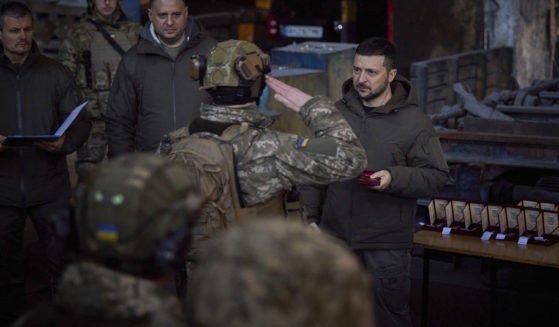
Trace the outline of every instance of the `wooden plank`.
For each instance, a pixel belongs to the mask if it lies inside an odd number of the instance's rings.
[[[429,103],[440,100],[446,100],[448,97],[448,92],[449,88],[447,86],[443,85],[444,86],[441,86],[430,88],[426,91],[426,100],[425,98],[426,103]]]
[[[510,120],[509,121],[492,119],[488,119],[473,117],[465,117],[464,122],[464,132],[472,132],[495,133],[503,134],[539,136],[550,137],[555,137],[559,138],[559,129],[556,123],[526,121]]]
[[[512,120],[512,118],[492,108],[482,104],[478,102],[474,96],[470,93],[468,93],[460,83],[453,84],[453,88],[460,97],[464,104],[464,108],[474,115],[484,118],[488,118],[506,120]]]
[[[457,82],[461,82],[466,87],[468,91],[473,93],[479,101],[489,94],[486,90],[497,91],[510,88],[510,80],[512,49],[504,47],[493,49],[472,51],[450,56],[416,62],[411,65],[411,77],[418,94],[420,107],[426,112],[433,113],[428,107],[430,103],[444,100],[445,104],[452,105],[457,103],[459,99],[450,86]],[[438,88],[433,91],[433,87],[437,87],[446,85],[450,91],[446,92]]]
[[[427,71],[429,74],[443,71],[447,71],[453,64],[454,63],[450,60],[440,60],[436,60],[427,61],[426,63],[428,68]]]
[[[437,134],[440,139],[464,141],[474,142],[491,143],[519,144],[530,145],[540,145],[559,146],[559,138],[552,137],[532,136],[521,136],[509,134],[488,133],[478,132],[467,132],[447,130],[437,130]]]
[[[470,236],[453,234],[443,237],[440,232],[422,230],[414,233],[414,244],[421,247],[439,251],[469,255],[486,258],[490,258],[520,263],[559,268],[559,243],[547,247],[539,245],[528,244],[527,246],[519,246],[516,242],[491,240],[482,242],[479,238]]]
[[[440,72],[429,74],[427,77],[427,85],[429,88],[443,85],[448,86],[449,78],[449,73],[445,71],[446,72]]]
[[[475,79],[476,77],[477,65],[469,65],[467,66],[459,66],[458,69],[458,80],[461,81],[468,79]]]

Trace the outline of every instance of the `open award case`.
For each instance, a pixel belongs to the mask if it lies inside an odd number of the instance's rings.
[[[437,231],[442,231],[444,227],[447,227],[446,208],[450,201],[450,199],[434,197],[430,202],[428,206],[429,218],[429,223],[424,225],[423,225],[422,229]]]
[[[500,233],[499,215],[503,208],[503,206],[496,204],[486,204],[484,208],[482,209],[481,214],[482,231],[485,232],[485,231],[492,232],[495,236],[495,233]]]
[[[469,235],[482,236],[481,225],[477,228],[471,224],[471,209],[469,205],[470,203],[464,200],[451,199],[445,208],[445,213],[447,222],[447,226],[451,228],[453,233]],[[466,208],[468,208],[468,223],[466,220]]]
[[[549,240],[550,244],[555,243],[559,241],[559,213],[556,211],[541,210],[540,220],[538,220],[537,231],[539,236],[547,240]]]
[[[559,209],[559,205],[555,203],[549,202],[538,202],[538,205],[539,209],[549,211],[553,211],[557,212]]]
[[[519,230],[518,217],[522,211],[522,207],[516,206],[504,206],[499,215],[499,233],[504,236],[504,240],[511,241],[518,241],[519,234]]]
[[[522,207],[522,209],[518,217],[519,236],[528,237],[528,243],[546,246],[553,244],[557,241],[554,237],[544,236],[543,231],[543,213],[541,209],[540,202],[531,200],[522,200],[517,204]],[[544,203],[544,207],[552,208],[554,206],[548,206]]]
[[[463,211],[464,219],[464,232],[467,234],[477,236],[481,236],[483,233],[481,214],[485,207],[485,203],[469,201],[466,204]]]

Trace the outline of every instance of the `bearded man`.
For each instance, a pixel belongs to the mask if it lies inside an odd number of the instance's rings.
[[[429,119],[418,107],[417,95],[408,80],[398,74],[395,66],[396,50],[393,44],[383,38],[372,38],[362,42],[356,50],[353,67],[353,77],[343,84],[343,98],[335,105],[351,126],[367,153],[367,170],[376,171],[368,177],[379,185],[371,186],[359,184],[356,179],[329,184],[326,188],[304,187],[302,191],[311,225],[320,227],[345,241],[352,250],[358,255],[373,278],[373,288],[377,326],[412,326],[409,308],[410,282],[410,251],[412,247],[417,198],[429,196],[440,190],[448,178],[448,168],[438,139]]]

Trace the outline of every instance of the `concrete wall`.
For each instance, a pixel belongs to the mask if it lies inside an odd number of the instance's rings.
[[[550,0],[484,0],[484,6],[485,40],[484,44],[485,48],[492,48],[504,46],[514,47],[513,69],[513,75],[521,88],[530,86],[533,80],[548,78],[550,69],[549,28],[548,24]]]
[[[405,76],[409,76],[409,67],[413,62],[451,55],[459,53],[483,48],[484,18],[484,0],[393,0],[394,10],[393,24],[394,42],[398,50],[397,64],[399,72]]]

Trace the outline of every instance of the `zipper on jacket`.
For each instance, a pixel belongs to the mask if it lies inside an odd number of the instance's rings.
[[[19,72],[16,76],[16,98],[17,120],[17,126],[18,134],[23,135],[23,121],[22,104],[21,99],[20,80],[20,76]],[[23,172],[21,170],[20,176],[20,184],[21,200],[24,205],[25,202],[25,185],[24,181]],[[23,157],[23,148],[20,147],[18,150],[20,159],[24,158]],[[20,168],[21,169],[21,165]]]
[[[171,84],[172,92],[172,101],[173,119],[173,131],[177,130],[177,126],[176,107],[176,99],[175,80],[175,69],[176,63],[174,60],[171,65],[172,69],[172,76],[171,80],[172,86]]]
[[[17,127],[18,133],[19,135],[23,135],[23,121],[21,103],[20,79],[20,77],[19,72],[16,76],[16,97],[17,117]]]

